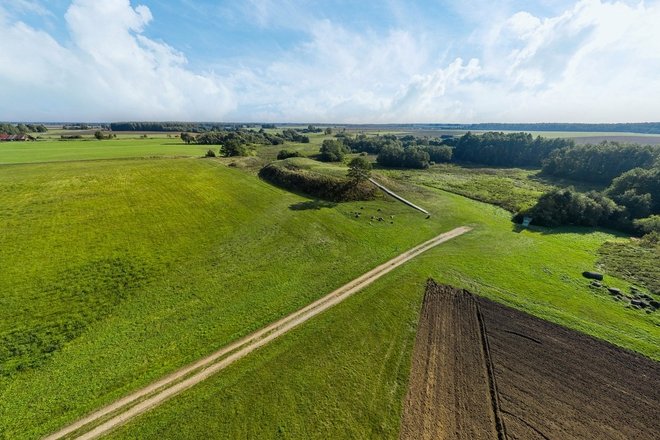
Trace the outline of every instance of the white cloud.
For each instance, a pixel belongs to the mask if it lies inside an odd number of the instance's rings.
[[[21,22],[10,22],[7,17],[0,18],[0,93],[11,98],[11,106],[0,106],[0,120],[101,120],[134,119],[221,120],[234,106],[233,98],[220,79],[211,74],[198,74],[187,69],[185,56],[164,43],[152,40],[141,34],[152,18],[150,10],[144,6],[131,7],[129,0],[74,0],[65,15],[71,38],[71,46],[64,47],[46,33],[32,28]]]
[[[582,0],[560,12],[544,16],[527,11],[506,14],[468,13],[475,32],[467,31],[451,40],[440,39],[434,31],[400,19],[393,28],[350,28],[317,14],[312,2],[251,0],[239,8],[250,23],[257,23],[263,31],[292,30],[302,37],[291,51],[268,54],[248,54],[242,59],[216,62],[225,77],[190,70],[185,55],[163,42],[148,38],[143,31],[155,18],[146,6],[131,6],[130,0],[74,0],[65,16],[72,42],[63,45],[44,32],[8,18],[0,6],[0,92],[12,106],[0,105],[0,119],[155,119],[260,121],[407,122],[549,121],[593,122],[660,120],[660,2]],[[486,5],[485,0],[471,0],[473,4]]]
[[[481,56],[466,62],[459,58],[445,61],[441,56],[439,43],[429,35],[404,29],[389,30],[384,36],[366,30],[350,31],[335,23],[304,17],[294,21],[307,24],[309,40],[294,53],[258,72],[245,69],[235,77],[242,99],[241,108],[253,109],[255,119],[369,122],[389,122],[548,121],[572,121],[599,122],[660,120],[660,25],[660,2],[632,3],[583,0],[555,16],[541,18],[523,10],[501,20],[485,20],[482,24]],[[278,18],[281,11],[271,10],[269,2],[260,2],[259,19],[263,24]]]

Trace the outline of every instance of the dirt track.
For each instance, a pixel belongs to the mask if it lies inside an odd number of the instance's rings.
[[[660,415],[660,363],[587,336],[482,298],[475,299],[467,292],[430,282],[425,298],[414,350],[410,383],[402,420],[401,438],[475,439],[484,438],[533,439],[660,439],[657,422]],[[479,331],[483,337],[480,342],[477,335]],[[485,392],[489,384],[491,393]]]
[[[471,230],[469,227],[459,227],[421,244],[370,271],[313,303],[223,348],[201,360],[119,400],[48,436],[45,440],[53,440],[68,437],[75,437],[81,439],[90,439],[97,438],[137,416],[153,408],[173,396],[199,383],[239,359],[320,313],[339,303],[389,272],[424,252],[436,246]]]

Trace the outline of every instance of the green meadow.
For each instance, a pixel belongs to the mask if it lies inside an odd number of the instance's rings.
[[[305,305],[424,240],[460,225],[471,225],[475,231],[440,246],[387,275],[362,292],[112,434],[118,438],[202,438],[210,433],[219,438],[396,438],[423,287],[428,277],[461,287],[660,360],[660,318],[628,308],[590,289],[580,272],[596,268],[600,246],[614,234],[587,229],[515,230],[506,210],[445,191],[442,187],[383,173],[378,176],[407,198],[432,212],[431,219],[391,199],[325,205],[269,185],[227,159],[200,159],[206,147],[185,145],[172,138],[97,141],[43,141],[0,148],[0,186],[0,340],[0,437],[15,439],[39,437]],[[629,284],[607,272],[607,284],[628,290]],[[323,137],[293,147],[311,154]],[[262,158],[292,146],[258,147]],[[294,159],[320,171],[328,166]],[[369,222],[377,213],[391,221]]]

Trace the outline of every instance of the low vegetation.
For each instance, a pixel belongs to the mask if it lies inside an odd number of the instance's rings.
[[[598,251],[600,257],[599,262],[607,271],[631,282],[645,287],[654,294],[660,296],[660,266],[657,259],[660,255],[660,236],[657,232],[648,234],[642,240],[617,240],[607,241]]]
[[[289,190],[325,200],[340,202],[358,200],[373,200],[376,196],[377,192],[375,187],[362,179],[346,178],[329,175],[298,167],[292,162],[283,161],[267,165],[258,173],[261,178],[281,187]]]

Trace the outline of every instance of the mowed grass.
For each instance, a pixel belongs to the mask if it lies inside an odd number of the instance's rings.
[[[146,160],[79,162],[3,166],[0,175],[0,285],[2,308],[0,334],[5,349],[0,354],[0,435],[9,438],[33,438],[41,436],[97,407],[112,400],[301,307],[386,260],[440,232],[438,225],[394,202],[378,201],[363,204],[365,216],[378,211],[395,216],[396,222],[373,226],[352,220],[357,205],[340,205],[334,208],[300,210],[301,203],[308,199],[280,190],[247,173],[224,166],[222,161],[203,159],[154,159]]]
[[[429,276],[498,300],[658,359],[658,317],[625,308],[605,295],[594,295],[579,273],[596,266],[596,249],[612,235],[587,229],[515,232],[504,210],[435,189],[425,189],[407,184],[397,187],[406,197],[432,211],[431,220],[394,201],[356,202],[328,208],[299,210],[304,198],[277,189],[240,170],[223,166],[227,161],[195,159],[152,159],[1,166],[0,171],[0,246],[1,336],[13,342],[0,383],[0,435],[9,438],[37,438],[306,304],[420,242],[459,225],[471,224],[475,230],[418,258],[332,310],[116,433],[119,437],[163,437],[198,438],[212,432],[215,437],[328,438],[396,437],[402,395],[405,389],[411,347],[425,280]],[[395,222],[370,225],[367,219],[378,211]],[[607,283],[627,289],[626,282],[607,276]]]
[[[579,272],[596,265],[596,250],[609,234],[581,229],[514,231],[504,210],[440,191],[404,192],[406,196],[432,210],[439,228],[448,228],[453,224],[472,224],[474,231],[442,245],[413,260],[342,303],[202,383],[120,428],[109,436],[116,439],[259,438],[270,439],[299,438],[314,439],[397,438],[403,396],[406,391],[411,354],[425,282],[429,278],[463,288],[628,348],[637,350],[655,359],[660,359],[658,318],[639,311],[626,309],[605,295],[593,294]],[[627,289],[627,284],[608,275],[606,282]]]
[[[40,140],[32,142],[6,142],[0,143],[0,164],[33,163],[59,161],[86,160],[120,158],[182,156],[200,157],[208,150],[208,146],[187,145],[176,138],[167,138],[162,136],[154,138],[140,139],[131,138],[122,136],[116,139],[98,141],[94,139],[72,140]]]

